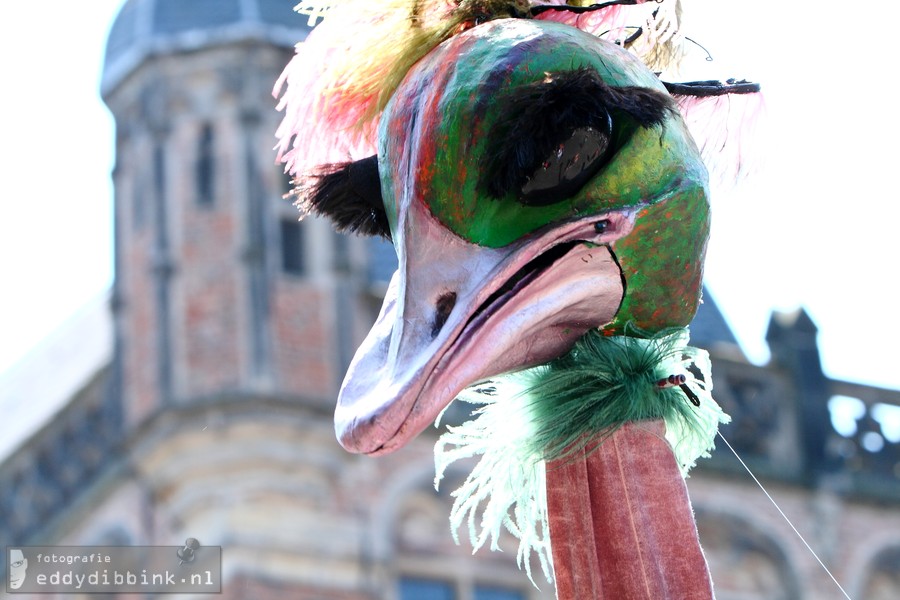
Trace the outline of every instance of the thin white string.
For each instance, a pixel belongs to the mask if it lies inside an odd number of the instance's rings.
[[[748,473],[775,507],[794,532],[844,595],[848,600],[852,600],[851,598],[823,562],[786,515],[750,469],[723,435],[718,431],[718,436],[722,439]]]

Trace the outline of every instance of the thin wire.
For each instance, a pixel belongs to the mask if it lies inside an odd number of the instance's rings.
[[[776,502],[727,440],[719,431],[718,436],[722,439],[738,460],[785,520],[813,556],[848,600],[852,600],[848,594],[812,548],[807,542]]]

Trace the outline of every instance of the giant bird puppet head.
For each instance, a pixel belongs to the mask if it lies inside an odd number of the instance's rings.
[[[380,184],[365,188],[366,201],[355,207],[367,216],[377,211],[380,233],[392,237],[401,265],[390,287],[380,318],[354,360],[341,392],[336,418],[341,444],[355,452],[374,453],[395,450],[426,427],[463,388],[488,377],[548,361],[567,351],[589,329],[620,335],[629,323],[648,331],[689,324],[697,307],[709,220],[705,169],[670,97],[656,77],[626,51],[564,24],[520,19],[494,20],[452,37],[417,63],[395,91],[380,120],[377,158],[346,165],[347,175],[366,168]],[[313,197],[314,203],[342,203],[340,210],[348,210],[346,199]]]
[[[395,451],[428,426],[467,387],[495,376],[551,362],[568,353],[586,333],[612,339],[643,338],[688,325],[697,310],[709,223],[707,171],[674,101],[661,81],[634,52],[643,38],[643,58],[664,61],[659,29],[652,45],[640,29],[621,27],[617,45],[592,34],[613,31],[622,9],[643,3],[633,0],[579,8],[575,2],[480,1],[355,3],[339,7],[345,18],[326,16],[286,71],[285,118],[280,131],[282,157],[297,182],[302,207],[332,218],[340,229],[391,238],[400,261],[378,319],[354,358],[341,389],[335,419],[340,444],[354,453],[379,454]],[[591,34],[572,25],[592,18]],[[307,13],[316,13],[318,3],[306,2]],[[349,27],[354,19],[366,27]]]

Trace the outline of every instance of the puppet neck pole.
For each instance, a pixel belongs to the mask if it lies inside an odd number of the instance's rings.
[[[706,560],[701,549],[692,510],[684,481],[669,444],[665,439],[665,424],[661,421],[628,422],[591,452],[578,454],[547,463],[546,478],[550,532],[558,600],[710,600],[714,598]]]

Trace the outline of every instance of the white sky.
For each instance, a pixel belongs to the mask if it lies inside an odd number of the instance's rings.
[[[764,337],[771,309],[791,310],[803,305],[818,325],[824,367],[828,376],[900,389],[897,342],[900,338],[900,319],[896,317],[899,201],[896,182],[900,126],[893,112],[893,40],[872,23],[861,33],[860,25],[847,23],[848,11],[836,2],[805,3],[764,0],[737,5],[716,0],[686,0],[687,33],[712,52],[716,76],[733,75],[762,81],[767,98],[770,138],[765,172],[737,191],[714,198],[714,229],[708,258],[707,283],[751,360],[762,362],[768,357]],[[3,198],[0,211],[0,373],[76,311],[112,284],[111,184],[113,123],[97,93],[106,33],[122,0],[61,1],[9,3],[0,24],[0,57],[3,81],[2,108]],[[877,23],[897,23],[900,9],[891,3],[880,6]],[[708,26],[731,22],[731,28]]]
[[[0,25],[0,72],[3,82],[0,100],[0,146],[3,155],[2,180],[3,198],[0,205],[0,367],[2,372],[79,308],[111,285],[112,261],[111,173],[113,144],[113,121],[98,96],[99,80],[106,34],[121,0],[91,0],[87,3],[52,0],[45,2],[12,2],[5,6]]]

